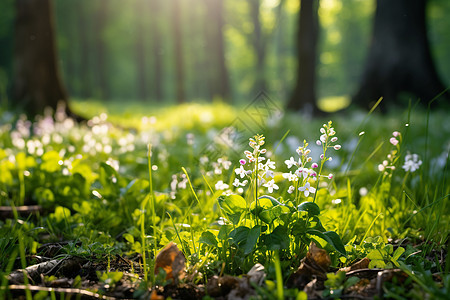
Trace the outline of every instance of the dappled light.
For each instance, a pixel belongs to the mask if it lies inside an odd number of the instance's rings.
[[[448,203],[450,189],[449,164],[450,139],[449,94],[450,73],[449,2],[442,0],[300,0],[94,0],[3,0],[0,9],[0,299],[376,299],[447,299],[450,292],[448,249],[450,210]]]

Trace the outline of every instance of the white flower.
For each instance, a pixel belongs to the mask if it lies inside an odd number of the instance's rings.
[[[299,191],[304,192],[305,197],[308,197],[310,193],[315,193],[316,191],[317,190],[313,187],[311,187],[309,182],[306,182],[305,186],[301,187],[298,188]]]
[[[289,185],[288,192],[290,194],[292,194],[295,189],[295,187],[291,185],[290,187]]]
[[[269,167],[271,169],[275,169],[275,162],[274,162],[269,159],[268,159],[265,165],[265,166],[268,171]]]
[[[249,181],[245,180],[242,182],[238,181],[240,180],[236,178],[235,179],[233,183],[233,186],[237,187],[241,186],[245,186],[248,182]]]
[[[334,149],[337,150],[341,149],[341,145],[336,145],[335,144]]]
[[[303,178],[309,177],[308,176],[310,172],[310,170],[306,168],[300,168],[295,171],[295,175],[298,175],[296,176],[301,177],[303,174]]]
[[[407,154],[405,157],[405,162],[403,166],[401,167],[407,172],[414,172],[419,169],[419,168],[422,163],[422,162],[417,154]]]
[[[279,189],[278,185],[275,184],[274,179],[273,179],[269,181],[262,186],[264,186],[268,188],[268,192],[271,193],[272,193],[274,189],[278,190]]]
[[[246,174],[246,170],[244,169],[242,165],[241,164],[240,168],[235,169],[235,171],[236,175],[240,175],[241,178],[244,178]]]
[[[273,178],[274,176],[274,172],[271,170],[267,170],[265,174],[267,178],[268,177],[269,177]]]
[[[225,190],[229,188],[229,185],[224,183],[221,179],[220,181],[218,181],[215,185],[216,190]]]
[[[288,172],[290,173],[284,173],[281,175],[289,181],[294,181],[298,180],[298,179],[297,175],[293,174],[291,173],[293,172]]]
[[[292,157],[291,156],[289,160],[285,160],[285,163],[287,166],[289,170],[292,166],[296,165],[296,162],[294,158]]]

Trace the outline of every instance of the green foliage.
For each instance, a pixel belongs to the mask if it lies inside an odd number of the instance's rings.
[[[348,266],[365,257],[371,259],[370,267],[397,268],[413,271],[416,276],[408,282],[415,292],[424,285],[428,288],[421,295],[438,295],[448,291],[448,277],[432,285],[433,273],[445,272],[438,259],[428,260],[428,256],[447,243],[449,227],[448,182],[447,151],[441,137],[449,133],[444,113],[434,112],[429,120],[429,134],[425,136],[423,114],[412,111],[408,128],[401,132],[402,140],[396,147],[389,142],[392,130],[401,127],[407,116],[400,113],[382,118],[376,115],[360,126],[360,115],[337,118],[335,122],[342,148],[337,152],[329,147],[326,156],[333,156],[333,160],[324,162],[322,172],[309,164],[319,160],[320,148],[312,146],[313,154],[305,155],[307,148],[296,136],[305,136],[313,140],[323,121],[302,122],[288,113],[267,131],[266,152],[257,154],[264,158],[262,170],[253,162],[242,165],[233,150],[227,152],[218,131],[233,120],[235,109],[222,104],[210,105],[187,104],[181,108],[168,108],[153,124],[134,121],[141,126],[132,132],[109,125],[105,115],[80,126],[66,121],[44,119],[31,123],[19,118],[12,127],[0,117],[0,205],[10,207],[22,203],[42,206],[41,212],[0,220],[0,272],[8,273],[19,253],[20,238],[27,258],[30,254],[40,255],[39,246],[51,242],[68,241],[55,255],[75,255],[90,259],[98,259],[119,254],[138,261],[149,273],[157,251],[173,240],[187,258],[187,272],[196,283],[202,283],[211,276],[222,273],[236,275],[246,273],[258,262],[266,266],[268,279],[266,286],[256,288],[258,295],[269,298],[279,296],[273,265],[278,255],[284,281],[295,271],[312,241],[329,252],[334,267]],[[292,156],[303,159],[302,165],[316,172],[318,180],[303,175],[297,183],[289,182],[286,175],[290,170],[282,163]],[[340,275],[329,275],[329,296],[344,294],[349,285]],[[413,172],[402,169],[408,149],[419,154],[423,164]],[[147,144],[152,143],[152,169],[153,199],[150,195]],[[385,294],[401,294],[407,298],[412,294],[407,288],[401,290],[394,286],[385,286]],[[287,298],[304,297],[298,291],[285,289],[283,295]],[[292,128],[289,136],[278,143],[280,128]],[[221,151],[217,157],[203,150],[210,144]],[[146,287],[158,280],[165,285],[165,278],[146,281]],[[241,167],[250,172],[242,176],[235,171]],[[425,241],[420,248],[410,246],[417,241]],[[125,121],[124,115],[115,115],[116,120]],[[379,164],[386,168],[379,172]],[[269,167],[274,162],[278,168]],[[233,185],[238,178],[238,186]]]

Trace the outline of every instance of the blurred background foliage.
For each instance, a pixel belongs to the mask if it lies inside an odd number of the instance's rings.
[[[201,101],[220,100],[220,95],[213,94],[211,80],[217,73],[217,67],[210,54],[217,51],[212,30],[217,19],[208,3],[216,0],[126,0],[55,0],[54,7],[59,63],[65,85],[72,99],[101,99],[106,101],[117,100],[175,103],[177,91],[175,85],[177,74],[181,73],[177,66],[176,49],[181,46],[184,86],[184,97],[186,101]],[[223,19],[224,61],[228,74],[232,102],[236,104],[251,100],[258,91],[257,80],[262,76],[265,82],[264,88],[272,97],[283,101],[288,98],[293,88],[297,66],[295,33],[300,4],[299,0],[266,0],[256,1],[258,10],[256,19],[252,1],[226,0],[220,8]],[[321,0],[318,13],[320,26],[317,62],[317,95],[319,99],[339,99],[347,102],[358,86],[370,40],[376,3],[368,0]],[[450,2],[445,0],[429,0],[427,6],[428,36],[436,68],[445,86],[450,85],[450,58],[448,54],[450,47],[450,17]],[[0,8],[0,97],[5,105],[12,78],[12,59],[14,31],[14,0],[1,0]],[[263,75],[258,68],[258,47],[263,48],[265,53]],[[178,33],[173,29],[177,26],[182,30]],[[255,42],[257,31],[261,38]]]

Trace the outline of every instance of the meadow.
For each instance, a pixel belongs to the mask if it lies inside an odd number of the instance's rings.
[[[172,107],[116,103],[101,104],[94,101],[77,101],[72,104],[75,111],[88,112],[89,121],[78,124],[61,113],[43,116],[33,121],[3,111],[0,117],[0,299],[119,299],[202,299],[353,299],[446,299],[450,293],[450,265],[447,254],[450,215],[448,155],[450,147],[450,122],[446,111],[429,111],[416,106],[387,113],[352,111],[317,118],[281,111],[275,102],[257,99],[250,106],[236,107],[221,103],[190,103]]]

